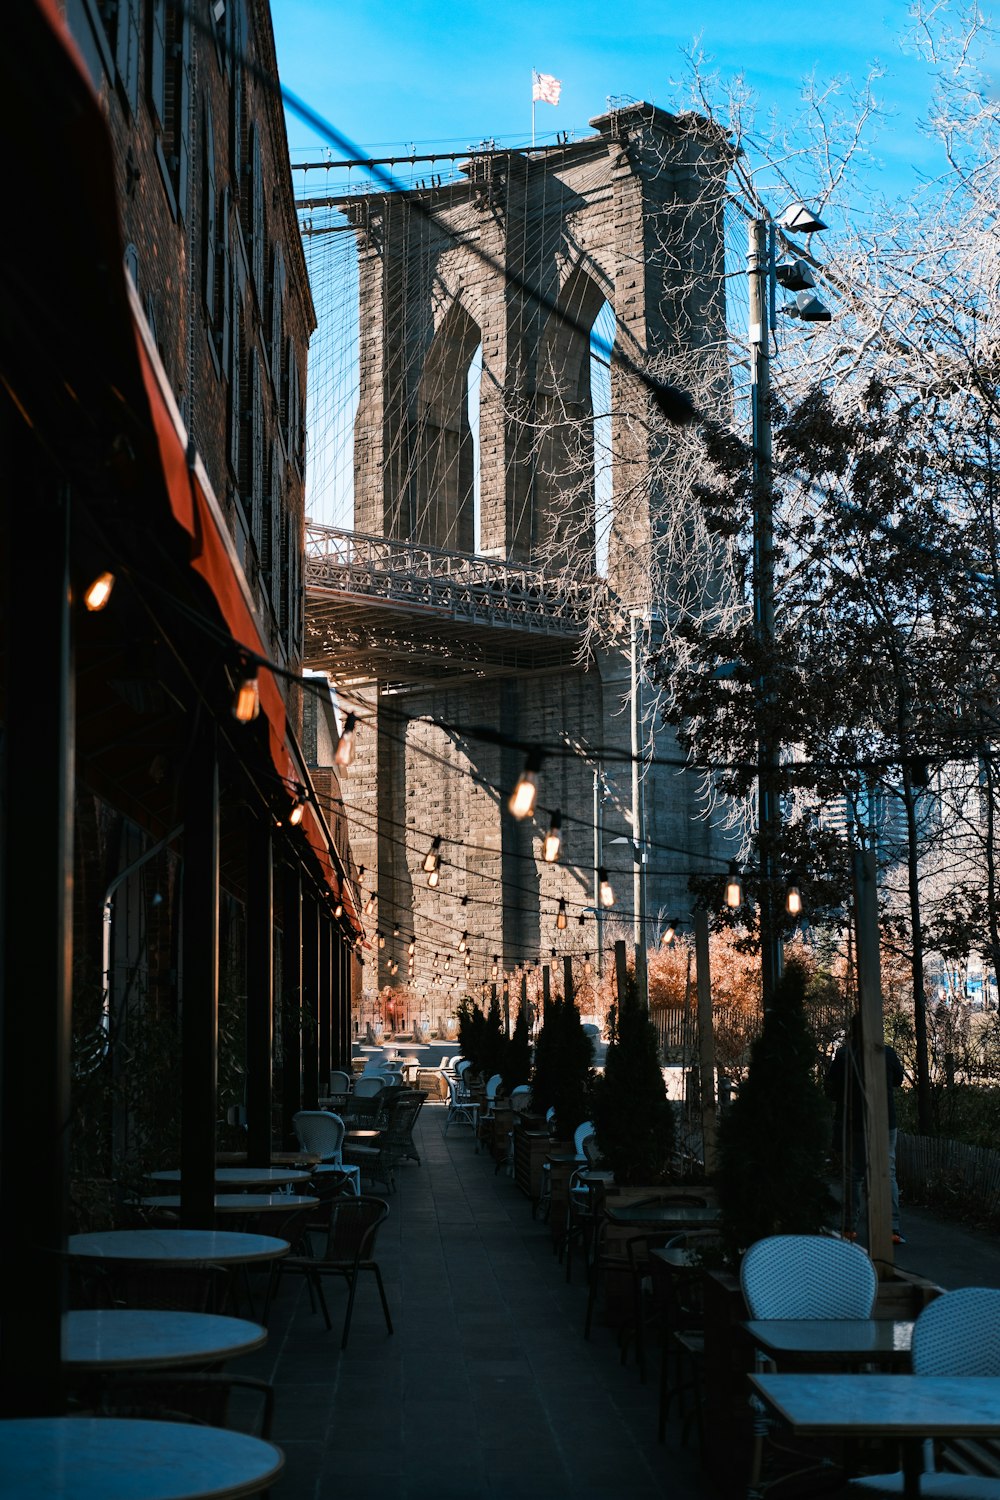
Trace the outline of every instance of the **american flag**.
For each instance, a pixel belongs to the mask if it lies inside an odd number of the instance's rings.
[[[558,105],[562,86],[561,81],[551,75],[533,71],[532,78],[532,102],[539,101],[548,103],[552,105]]]

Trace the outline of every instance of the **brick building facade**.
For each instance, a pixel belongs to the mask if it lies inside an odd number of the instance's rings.
[[[304,502],[304,401],[308,340],[316,323],[295,211],[270,12],[266,0],[225,0],[193,6],[157,0],[67,0],[67,18],[103,100],[115,149],[118,196],[129,271],[190,437],[224,509],[274,660],[298,672],[302,647],[302,549]]]

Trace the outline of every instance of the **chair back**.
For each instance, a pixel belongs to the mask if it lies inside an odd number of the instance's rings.
[[[322,1260],[339,1264],[355,1264],[372,1258],[378,1228],[389,1214],[389,1205],[382,1199],[366,1196],[337,1197],[331,1204],[327,1240]]]
[[[494,1101],[496,1097],[499,1087],[502,1081],[502,1076],[499,1072],[489,1078],[486,1083],[485,1092],[487,1100]]]
[[[351,1092],[352,1080],[350,1074],[342,1070],[332,1070],[330,1074],[330,1094],[344,1094]]]
[[[355,1085],[354,1092],[355,1096],[360,1098],[369,1097],[376,1097],[382,1093],[385,1087],[385,1081],[382,1076],[369,1073],[361,1076]]]
[[[461,1080],[465,1081],[465,1076],[472,1068],[472,1061],[464,1058],[457,1063],[455,1070]]]
[[[387,1090],[400,1088],[402,1083],[402,1077],[398,1072],[384,1071],[379,1076],[382,1080],[384,1085]]]
[[[529,1110],[531,1099],[531,1089],[529,1085],[517,1085],[511,1093],[511,1107],[514,1112],[521,1113]]]
[[[341,1117],[329,1111],[308,1110],[297,1112],[293,1117],[292,1125],[302,1150],[319,1156],[324,1161],[340,1164],[341,1152],[346,1125]]]
[[[870,1318],[874,1305],[878,1282],[875,1269],[865,1250],[853,1242],[817,1235],[777,1235],[758,1240],[747,1250],[740,1268],[741,1285],[750,1315],[755,1319]]]
[[[581,1123],[574,1132],[574,1148],[576,1156],[582,1160],[586,1159],[584,1149],[584,1142],[596,1132],[593,1122],[588,1120]]]
[[[1000,1376],[1000,1288],[970,1287],[947,1292],[928,1304],[920,1313],[914,1325],[912,1343],[912,1367],[914,1375],[960,1376]]]
[[[383,1058],[371,1056],[365,1059],[362,1070],[362,1075],[369,1075],[375,1073],[379,1073],[383,1067]]]

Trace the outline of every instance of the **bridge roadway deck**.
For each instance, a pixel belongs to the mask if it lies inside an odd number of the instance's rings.
[[[396,1333],[388,1338],[373,1284],[360,1286],[348,1350],[338,1350],[345,1285],[331,1278],[328,1294],[335,1331],[329,1334],[298,1278],[283,1287],[274,1310],[267,1347],[239,1368],[276,1380],[275,1439],[286,1451],[287,1474],[274,1489],[275,1500],[329,1500],[330,1496],[391,1495],[396,1500],[603,1500],[610,1495],[691,1500],[715,1494],[700,1478],[695,1439],[683,1448],[675,1425],[663,1447],[656,1440],[656,1378],[642,1386],[634,1361],[622,1368],[614,1334],[601,1326],[584,1342],[585,1287],[580,1269],[569,1287],[552,1252],[549,1227],[532,1219],[529,1202],[487,1156],[474,1153],[469,1127],[455,1125],[444,1135],[445,1109],[428,1103],[417,1126],[422,1163],[403,1167],[377,1245]]]

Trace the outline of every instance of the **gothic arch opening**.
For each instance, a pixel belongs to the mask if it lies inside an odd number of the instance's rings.
[[[472,552],[475,539],[475,452],[469,417],[470,370],[482,340],[480,328],[461,303],[455,302],[445,315],[427,352],[416,395],[416,428],[410,499],[410,537],[427,545]]]
[[[598,282],[580,265],[569,276],[560,297],[558,309],[547,319],[538,347],[535,408],[536,440],[531,512],[531,554],[548,566],[576,566],[593,572],[596,563],[595,438],[591,331],[608,302]]]

